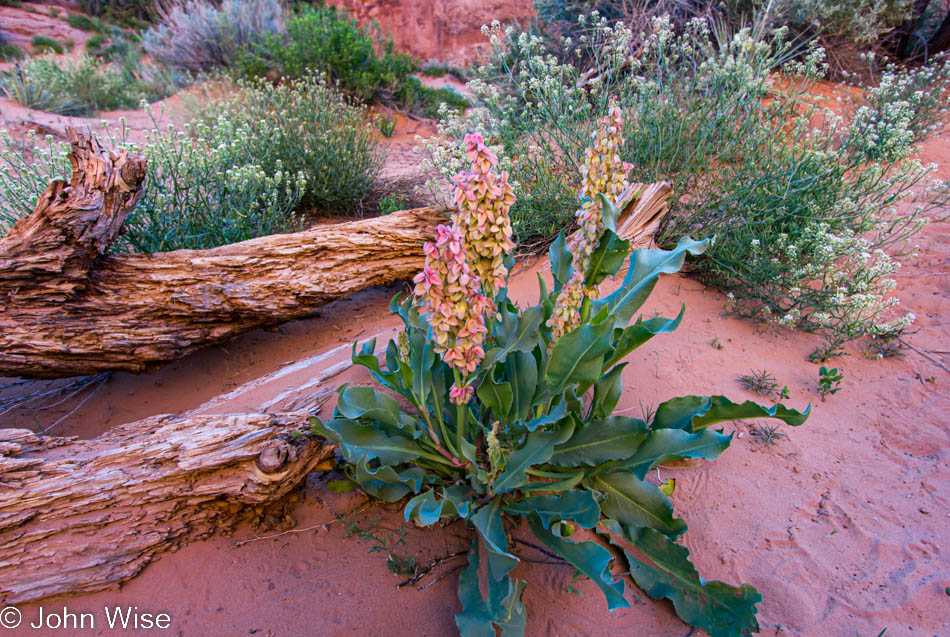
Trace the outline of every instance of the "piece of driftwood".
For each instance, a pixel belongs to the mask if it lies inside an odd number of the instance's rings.
[[[271,326],[304,317],[323,304],[364,288],[411,278],[423,263],[422,245],[445,215],[431,207],[397,212],[384,217],[318,227],[304,232],[269,236],[209,250],[186,250],[157,254],[105,255],[140,195],[145,176],[145,161],[138,157],[103,150],[93,136],[71,131],[73,173],[69,184],[55,180],[40,197],[33,214],[19,221],[0,241],[0,376],[51,378],[115,371],[142,372],[257,327]]]
[[[0,429],[0,605],[31,601],[55,595],[103,590],[131,578],[156,556],[176,549],[185,542],[204,537],[283,497],[319,464],[331,458],[334,448],[313,437],[290,435],[308,427],[306,412],[285,414],[158,416],[117,427],[91,441],[42,436],[24,429]]]

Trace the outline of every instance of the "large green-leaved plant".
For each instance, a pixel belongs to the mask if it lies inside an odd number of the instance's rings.
[[[353,350],[353,362],[366,367],[387,391],[353,385],[342,386],[332,420],[313,419],[313,432],[338,443],[350,476],[372,495],[390,502],[406,498],[405,517],[425,526],[460,519],[477,531],[457,587],[462,608],[455,618],[463,637],[525,634],[526,611],[521,596],[526,583],[509,575],[519,562],[510,545],[504,520],[523,518],[539,540],[602,589],[610,610],[627,606],[624,581],[612,575],[613,554],[603,545],[612,542],[625,558],[631,579],[651,597],[670,599],[681,619],[714,635],[742,635],[757,629],[756,606],[762,597],[752,586],[703,581],[689,560],[689,551],[676,540],[687,529],[665,493],[645,478],[651,468],[673,460],[691,458],[715,459],[733,439],[713,425],[740,418],[775,418],[799,426],[808,415],[777,405],[737,404],[721,396],[684,396],[661,403],[650,421],[613,413],[623,392],[624,357],[656,335],[673,331],[684,316],[632,320],[662,274],[678,272],[687,253],[701,254],[711,243],[683,238],[673,250],[629,250],[629,242],[615,234],[618,209],[604,194],[612,182],[591,178],[589,189],[604,188],[584,205],[582,229],[591,239],[582,259],[572,254],[562,233],[550,250],[552,290],[539,275],[539,303],[523,310],[508,298],[506,285],[481,287],[491,301],[483,335],[470,326],[441,325],[414,296],[390,306],[404,320],[404,332],[387,346],[382,363],[377,357],[375,339]],[[436,247],[426,246],[430,259],[453,254],[459,268],[427,271],[416,280],[443,286],[447,277],[464,288],[472,280],[458,243],[463,234],[440,226]],[[487,188],[468,187],[487,174],[457,177],[462,208],[470,191],[498,204],[479,228],[487,232],[504,226],[506,178],[489,180]],[[579,285],[583,299],[568,322],[551,320],[571,285]],[[470,362],[437,353],[452,349],[446,333],[479,352]],[[616,275],[627,260],[629,266],[620,287],[603,298],[591,292],[608,277]],[[457,302],[482,309],[484,299],[453,299],[435,311],[451,312]],[[603,542],[571,539],[576,527],[587,529]],[[598,148],[613,157],[611,146],[605,142],[587,154],[595,173]],[[510,255],[502,268],[496,250],[493,275],[510,269]],[[469,146],[473,167],[486,156]],[[488,240],[470,255],[492,254]]]

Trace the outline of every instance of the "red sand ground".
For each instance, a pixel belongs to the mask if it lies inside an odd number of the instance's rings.
[[[677,478],[673,504],[690,525],[684,541],[705,578],[754,584],[765,597],[759,616],[763,635],[843,636],[937,636],[950,636],[950,472],[947,363],[950,352],[950,221],[931,224],[919,235],[920,257],[900,270],[898,292],[906,309],[916,314],[918,331],[907,339],[916,349],[900,359],[866,360],[857,350],[833,363],[845,373],[842,390],[822,403],[816,391],[817,366],[804,361],[818,342],[814,336],[786,330],[764,331],[747,322],[722,316],[723,295],[681,275],[663,276],[643,313],[671,315],[685,302],[687,315],[676,334],[659,336],[630,356],[620,408],[637,416],[642,408],[685,393],[723,393],[735,399],[754,398],[734,378],[753,369],[766,369],[791,390],[790,407],[813,405],[813,415],[802,428],[781,428],[788,437],[768,446],[750,433],[752,423],[738,423],[734,445],[718,460],[661,469],[655,479]],[[454,635],[457,570],[427,588],[395,588],[402,578],[388,572],[386,561],[356,529],[385,535],[403,528],[398,506],[373,504],[357,493],[336,495],[324,487],[333,474],[308,479],[290,513],[297,525],[288,533],[240,527],[235,534],[195,543],[156,561],[119,590],[21,605],[25,622],[35,621],[39,612],[94,612],[97,629],[67,633],[79,635],[127,634],[105,628],[104,606],[137,606],[143,612],[170,614],[172,634],[189,636],[272,635],[328,635]],[[256,331],[143,376],[116,374],[52,433],[92,438],[113,425],[155,414],[184,412],[291,363],[391,329],[398,323],[387,312],[388,299],[401,286],[364,291],[321,309],[314,317],[271,331]],[[520,565],[514,575],[527,580],[528,636],[647,635],[682,637],[695,633],[679,621],[668,604],[653,601],[629,586],[630,609],[608,613],[601,594],[589,581],[571,582],[572,568],[544,562],[547,557],[521,544],[519,554],[537,562]],[[440,530],[411,529],[399,554],[416,556],[420,563],[467,547],[471,531],[456,523]],[[229,411],[255,409],[281,390],[299,386],[301,376],[290,374],[206,408]],[[76,407],[78,398],[51,411],[18,411],[0,415],[0,427],[44,427]],[[923,148],[922,159],[940,163],[941,178],[950,178],[950,133],[946,132]],[[522,264],[512,280],[517,300],[535,299],[535,264]],[[411,140],[401,121],[395,138],[404,158]],[[350,369],[331,381],[367,380],[364,373]],[[433,571],[436,577],[462,564],[458,557]],[[346,357],[343,350],[318,363],[320,368]],[[58,634],[21,628],[10,635]],[[522,528],[515,536],[531,540]]]

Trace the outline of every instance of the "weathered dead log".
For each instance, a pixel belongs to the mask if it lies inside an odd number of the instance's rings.
[[[176,549],[184,543],[207,535],[284,496],[320,463],[330,459],[334,448],[310,437],[290,435],[306,428],[307,413],[298,412],[279,415],[195,415],[185,418],[159,416],[120,426],[93,440],[45,437],[23,429],[0,429],[0,603],[26,602],[56,595],[104,590],[132,577],[156,556]]]
[[[0,242],[0,376],[51,378],[119,370],[139,373],[256,327],[270,326],[304,317],[323,304],[364,288],[410,278],[422,266],[422,243],[445,216],[431,207],[400,212],[385,217],[319,227],[300,233],[269,236],[209,250],[186,250],[157,254],[105,255],[139,196],[145,175],[144,159],[104,151],[92,137],[71,132],[73,174],[69,184],[54,181],[42,195],[33,214],[19,221]]]
[[[73,174],[69,184],[55,180],[39,198],[34,214],[19,221],[0,242],[0,376],[51,378],[115,371],[141,372],[179,358],[195,350],[221,342],[253,328],[270,326],[304,317],[323,304],[364,288],[408,279],[423,266],[422,244],[445,215],[432,207],[403,211],[379,218],[319,227],[304,232],[269,236],[209,250],[185,250],[156,254],[105,255],[141,194],[146,167],[142,158],[106,152],[91,135],[70,130]],[[618,223],[618,233],[640,247],[649,243],[659,218],[666,212],[668,184],[634,185],[628,194],[644,190],[627,204]]]

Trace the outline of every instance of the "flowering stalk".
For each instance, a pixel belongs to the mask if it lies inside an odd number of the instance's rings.
[[[593,134],[593,144],[586,149],[584,166],[580,169],[583,179],[579,195],[583,203],[576,213],[579,229],[570,247],[573,257],[574,274],[561,290],[556,300],[554,311],[547,324],[553,331],[555,340],[578,326],[581,322],[581,308],[585,300],[594,298],[597,292],[596,287],[584,285],[584,281],[591,257],[605,229],[602,206],[598,196],[603,193],[611,202],[617,202],[629,185],[626,177],[632,165],[622,161],[619,154],[623,141],[623,112],[612,98],[607,115],[599,120],[599,127]]]
[[[503,288],[508,271],[504,264],[504,257],[513,251],[512,228],[509,210],[515,199],[506,171],[499,173],[494,170],[498,162],[496,155],[485,145],[482,134],[467,134],[464,139],[471,170],[454,176],[454,194],[457,210],[452,216],[453,226],[464,238],[468,261],[472,270],[481,280],[483,293],[494,299]]]

